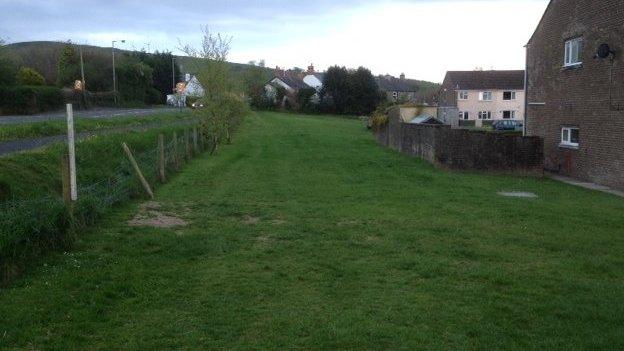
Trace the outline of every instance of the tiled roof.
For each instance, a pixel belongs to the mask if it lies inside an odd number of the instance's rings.
[[[396,78],[391,76],[380,76],[376,78],[379,89],[383,91],[390,92],[417,92],[418,90],[416,81],[405,79]]]
[[[522,70],[516,70],[512,71],[448,71],[443,85],[453,88],[451,89],[473,90],[492,89],[513,89],[520,90],[524,89],[524,82],[525,72]]]

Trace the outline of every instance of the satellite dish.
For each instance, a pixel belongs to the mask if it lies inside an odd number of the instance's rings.
[[[609,45],[605,43],[606,44],[601,44],[598,48],[597,53],[597,57],[604,59],[608,58],[611,54],[614,54]]]

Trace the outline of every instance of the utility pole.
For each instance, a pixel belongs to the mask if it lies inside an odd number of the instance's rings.
[[[117,103],[117,91],[116,80],[115,61],[115,43],[118,41],[113,39],[112,44],[112,57],[113,77],[113,87],[114,99],[116,105]],[[121,43],[125,43],[125,40],[120,40]]]
[[[174,93],[176,92],[176,88],[175,71],[175,56],[172,55],[172,92]]]
[[[86,90],[86,85],[84,69],[83,53],[81,44],[79,47],[80,63],[81,69],[81,73],[82,85],[81,83],[83,102],[84,106],[82,107],[87,110]]]

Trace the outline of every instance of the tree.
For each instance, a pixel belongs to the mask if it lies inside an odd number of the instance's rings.
[[[243,78],[244,89],[252,107],[258,109],[265,109],[271,107],[272,103],[266,93],[265,86],[269,78],[266,70],[263,68],[264,60],[259,60],[260,63],[257,67],[255,61],[250,61],[248,68],[244,71]]]
[[[16,76],[17,68],[13,61],[9,57],[4,46],[5,46],[4,40],[0,37],[0,86],[5,86],[14,85]]]
[[[332,113],[342,114],[346,113],[346,108],[348,89],[348,72],[345,67],[333,66],[327,70],[324,79],[323,86],[321,92],[321,98],[326,101],[327,105]]]
[[[116,65],[116,72],[118,79],[119,94],[123,101],[131,102],[138,102],[155,103],[157,99],[154,94],[153,81],[153,73],[152,68],[135,58],[128,58]]]
[[[378,86],[372,73],[367,69],[363,67],[359,67],[356,71],[350,72],[347,79],[348,83],[348,91],[346,112],[350,114],[363,115],[372,113],[381,101],[381,98]]]
[[[81,75],[80,73],[79,58],[77,54],[73,44],[68,41],[62,50],[59,59],[58,63],[58,67],[57,84],[62,87],[70,87],[74,85],[75,80],[80,79]]]
[[[161,102],[165,102],[166,95],[173,93],[174,83],[171,78],[175,77],[175,82],[179,81],[181,75],[179,67],[177,63],[172,66],[173,56],[170,52],[159,52],[157,51],[153,54],[146,54],[141,60],[152,68],[153,74],[153,85],[155,89],[159,91]]]
[[[317,105],[312,101],[314,97],[317,93],[317,90],[313,88],[302,88],[297,93],[297,100],[299,107],[300,111],[308,113],[312,113],[317,111]]]
[[[33,69],[28,67],[22,67],[17,74],[16,79],[19,85],[38,86],[45,85],[45,79],[40,73]]]

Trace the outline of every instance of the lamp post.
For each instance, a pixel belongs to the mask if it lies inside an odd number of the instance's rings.
[[[115,62],[115,44],[118,40],[114,40],[112,42],[112,57],[113,77],[113,87],[114,99],[116,105],[117,103],[117,92],[116,81]],[[121,43],[125,43],[125,40],[119,40]]]
[[[175,63],[176,57],[172,55],[172,92],[175,93],[176,91],[176,87],[175,70]]]

